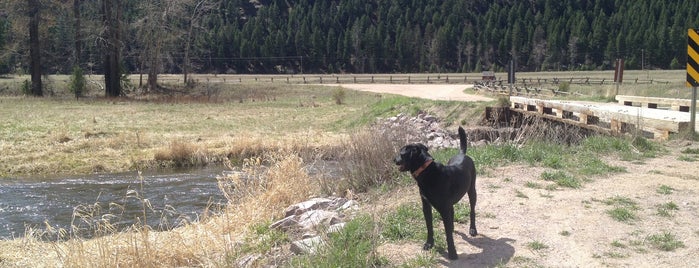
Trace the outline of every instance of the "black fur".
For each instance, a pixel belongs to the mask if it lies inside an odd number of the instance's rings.
[[[471,236],[477,236],[475,221],[475,208],[477,197],[475,185],[476,177],[474,162],[466,153],[467,147],[467,137],[463,128],[459,126],[460,153],[454,156],[444,165],[434,161],[418,174],[413,176],[419,187],[422,202],[422,206],[427,228],[427,241],[422,249],[428,250],[434,246],[432,219],[432,206],[436,209],[442,217],[445,230],[448,248],[448,257],[453,260],[458,258],[453,240],[454,222],[454,206],[468,192],[470,207],[470,228],[469,232]],[[423,164],[432,159],[425,145],[419,143],[403,146],[394,161],[399,167],[399,171],[409,171],[413,173],[419,170]]]

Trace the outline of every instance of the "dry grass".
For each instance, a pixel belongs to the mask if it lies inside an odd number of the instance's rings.
[[[206,165],[207,163],[214,162],[209,160],[209,154],[206,148],[202,146],[185,141],[177,140],[171,142],[168,148],[156,150],[154,156],[154,160],[160,162],[171,162],[174,167],[186,167]]]
[[[269,101],[221,102],[159,103],[129,100],[112,100],[91,98],[80,100],[56,98],[39,98],[0,96],[0,149],[3,153],[0,163],[0,177],[54,174],[84,174],[94,172],[112,172],[172,166],[222,162],[229,156],[238,160],[267,151],[275,151],[279,140],[299,140],[295,145],[303,155],[312,155],[315,149],[329,143],[363,115],[358,111],[370,103],[378,101],[373,95],[359,92],[348,92],[345,105],[335,105],[331,90],[322,90],[309,86],[249,86],[232,86],[219,94],[225,97],[262,95],[273,96]],[[311,107],[297,105],[299,100],[313,99],[317,106]],[[236,149],[236,143],[248,143],[261,142],[257,148],[248,144],[242,144],[243,151]],[[258,93],[251,94],[257,87]]]

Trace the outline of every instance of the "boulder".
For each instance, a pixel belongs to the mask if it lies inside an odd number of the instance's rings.
[[[297,254],[301,254],[316,253],[318,246],[323,244],[324,237],[318,231],[328,233],[341,231],[344,227],[344,220],[347,216],[347,213],[358,209],[358,203],[353,200],[337,197],[331,198],[316,198],[295,204],[288,207],[284,212],[286,217],[271,224],[270,228],[283,230],[292,234],[302,234],[301,239],[291,243],[291,251]]]

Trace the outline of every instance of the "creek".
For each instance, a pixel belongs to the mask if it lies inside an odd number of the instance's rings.
[[[167,230],[198,220],[204,212],[218,212],[227,202],[218,186],[216,177],[224,173],[224,167],[209,167],[203,169],[163,172],[130,172],[114,174],[100,174],[62,178],[23,179],[0,178],[0,239],[9,239],[23,237],[30,230],[43,239],[53,240],[74,237],[91,237],[100,234],[96,231],[108,227],[120,231],[132,226],[147,224],[152,230]]]

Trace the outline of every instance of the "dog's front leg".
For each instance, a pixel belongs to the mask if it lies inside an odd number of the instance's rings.
[[[430,203],[423,195],[421,199],[422,203],[422,207],[427,229],[427,239],[423,247],[424,250],[428,250],[432,248],[434,244],[433,223],[432,208]]]
[[[459,258],[456,251],[453,237],[454,227],[454,211],[453,206],[449,206],[447,210],[440,213],[442,217],[445,230],[448,250],[448,255],[449,259],[454,260]]]

